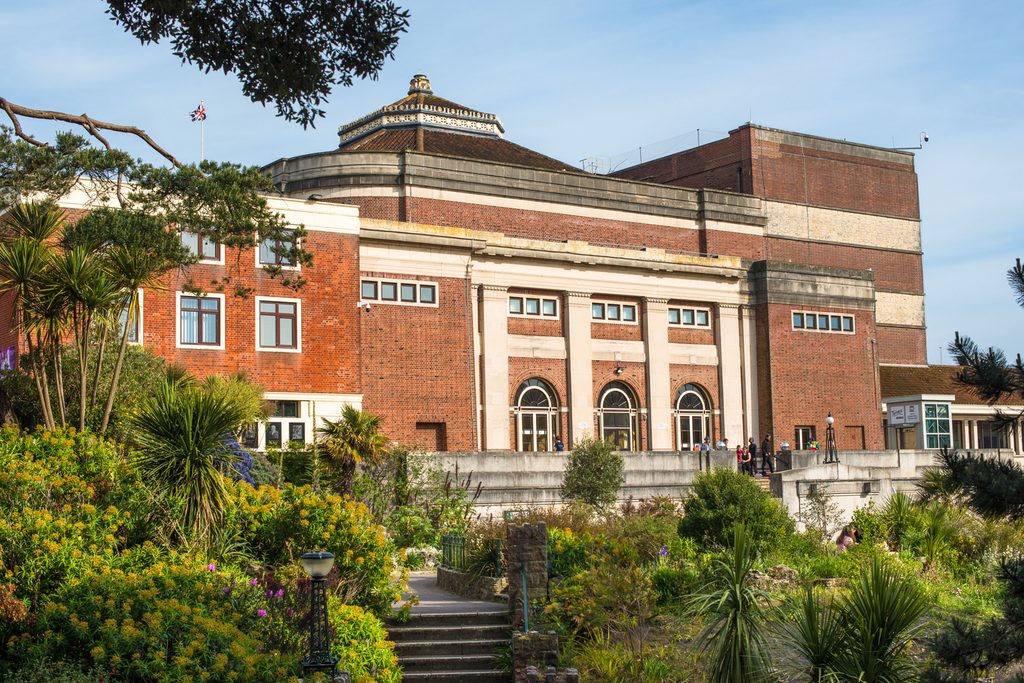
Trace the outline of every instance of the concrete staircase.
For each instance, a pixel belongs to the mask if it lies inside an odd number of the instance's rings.
[[[424,682],[451,683],[512,683],[511,674],[499,671],[496,664],[498,650],[510,642],[511,625],[507,612],[450,612],[442,613],[413,614],[406,623],[388,625],[389,638],[395,643],[397,656],[403,671],[403,683]]]

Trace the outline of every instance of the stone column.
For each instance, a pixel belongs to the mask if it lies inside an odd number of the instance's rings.
[[[482,303],[481,347],[483,358],[483,370],[484,448],[490,450],[502,450],[512,448],[509,435],[509,390],[508,327],[507,317],[508,299],[506,287],[481,285]]]
[[[649,420],[649,450],[657,451],[674,450],[672,435],[672,393],[670,373],[668,329],[667,299],[653,298],[645,298],[645,342]]]
[[[569,416],[569,438],[566,443],[567,447],[579,440],[594,435],[593,375],[591,339],[591,293],[566,292],[566,338],[568,373],[569,377],[568,390],[570,407]]]
[[[719,366],[719,387],[722,430],[720,437],[728,438],[732,447],[745,442],[743,411],[742,364],[740,342],[739,306],[735,304],[720,304],[717,305],[717,342]]]
[[[759,434],[758,378],[757,353],[756,312],[753,306],[742,306],[741,310],[742,352],[742,367],[743,403],[744,425],[748,437],[753,435],[759,446],[765,434]]]
[[[978,428],[978,420],[970,420],[971,430],[971,444],[970,448],[975,450],[980,449],[979,433]]]
[[[545,601],[547,596],[548,566],[547,568],[548,531],[545,521],[538,524],[507,525],[506,554],[508,565],[508,602],[514,629],[519,629],[523,622],[523,591],[525,574],[526,602],[528,607],[537,601]],[[531,609],[530,615],[531,621],[535,615]]]

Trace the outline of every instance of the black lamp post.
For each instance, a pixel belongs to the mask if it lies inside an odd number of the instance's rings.
[[[834,418],[830,412],[826,419],[827,426],[826,431],[826,457],[823,463],[828,464],[834,463],[837,464],[840,462],[838,457],[834,429]]]
[[[301,661],[303,676],[319,672],[328,674],[333,680],[339,659],[331,655],[330,644],[330,635],[327,611],[326,578],[334,564],[334,554],[327,552],[309,552],[302,555],[300,559],[303,568],[312,580],[310,593],[311,597],[309,655]]]

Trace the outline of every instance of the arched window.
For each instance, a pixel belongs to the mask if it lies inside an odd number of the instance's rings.
[[[521,384],[517,392],[514,410],[516,423],[517,451],[552,451],[559,436],[560,426],[557,396],[549,384],[539,379],[528,379]]]
[[[618,450],[629,451],[637,451],[638,441],[638,430],[637,426],[638,406],[636,398],[632,390],[625,384],[621,382],[612,382],[603,389],[600,397],[598,413],[601,438],[613,444]]]
[[[691,384],[686,384],[676,393],[675,406],[676,436],[678,450],[692,450],[698,446],[704,438],[711,440],[710,427],[710,404],[704,391],[698,386]]]

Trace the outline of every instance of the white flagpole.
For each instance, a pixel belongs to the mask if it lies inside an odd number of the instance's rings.
[[[205,161],[205,109],[204,102],[201,102],[201,106],[204,114],[203,117],[200,121],[201,133],[201,161]]]

